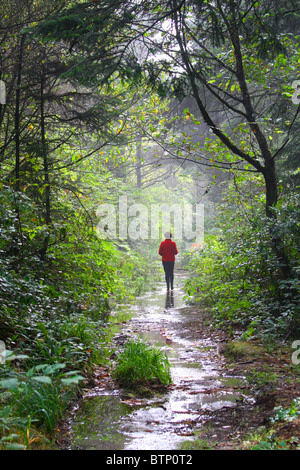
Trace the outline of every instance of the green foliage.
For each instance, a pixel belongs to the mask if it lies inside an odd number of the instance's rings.
[[[30,422],[34,422],[37,427],[43,426],[48,432],[52,433],[57,422],[61,418],[69,403],[70,398],[74,393],[71,388],[77,385],[84,377],[76,371],[62,372],[66,365],[60,363],[48,364],[40,364],[30,369],[26,372],[19,372],[7,363],[0,369],[0,387],[2,391],[0,399],[5,389],[11,393],[10,407],[2,409],[2,414],[4,418],[5,412],[13,410],[15,417],[11,423],[4,419],[5,426],[14,426],[29,418]],[[14,359],[18,359],[18,356],[11,354],[7,356],[7,361],[11,362]],[[10,418],[8,414],[5,418]]]
[[[271,432],[267,435],[258,439],[258,443],[253,446],[251,450],[288,450],[292,449],[295,450],[299,450],[299,443],[297,437],[293,437],[286,440],[283,440],[274,436],[273,437],[274,432],[271,428]],[[295,398],[297,399],[293,399],[291,405],[288,407],[278,406],[274,408],[274,416],[269,419],[272,425],[293,421],[299,419],[300,411],[300,398]]]
[[[275,413],[274,417],[271,418],[271,422],[274,423],[278,421],[292,421],[298,419],[300,415],[300,398],[295,398],[292,402],[290,406],[291,407],[285,408],[281,406],[278,406],[274,408]]]
[[[170,367],[169,362],[165,354],[157,347],[151,347],[145,344],[140,340],[130,340],[125,346],[124,350],[119,356],[117,360],[117,364],[113,372],[113,376],[118,383],[125,388],[138,390],[142,386],[149,386],[157,384],[167,385],[171,382]]]
[[[104,328],[111,306],[125,298],[131,299],[143,290],[149,273],[145,272],[143,256],[132,250],[125,242],[121,245],[118,241],[100,240],[96,235],[91,223],[86,224],[85,211],[77,211],[76,200],[63,198],[57,205],[58,215],[64,213],[65,219],[54,224],[51,234],[51,241],[45,261],[40,260],[39,251],[44,235],[36,225],[40,209],[29,195],[22,193],[18,195],[11,187],[3,185],[0,191],[1,202],[0,223],[1,232],[0,243],[0,294],[2,303],[0,313],[0,337],[9,349],[23,353],[16,358],[17,366],[1,367],[0,420],[0,443],[6,448],[27,448],[32,423],[36,429],[41,427],[51,436],[58,421],[66,410],[79,385],[79,371],[84,375],[90,372],[94,364],[104,360],[105,349],[103,345]]]
[[[252,450],[265,450],[263,451],[272,450],[289,450],[289,446],[287,442],[282,440],[276,439],[272,436],[268,436],[266,439],[261,441],[252,448]]]
[[[287,334],[292,328],[293,334],[297,334],[300,326],[299,307],[300,283],[298,274],[300,261],[299,254],[299,195],[295,194],[286,200],[282,200],[280,207],[276,209],[277,219],[271,220],[263,216],[260,208],[251,206],[237,209],[232,204],[229,210],[221,213],[219,225],[219,233],[207,236],[205,246],[201,251],[188,253],[189,267],[193,277],[187,281],[186,288],[188,295],[193,297],[194,301],[202,303],[211,307],[215,321],[220,324],[234,324],[239,325],[246,329],[245,336],[254,334],[275,335]],[[291,263],[293,274],[290,279],[282,279],[280,271],[279,261],[274,252],[272,245],[272,239],[274,235],[282,237],[287,255]],[[228,223],[234,216],[235,224]]]

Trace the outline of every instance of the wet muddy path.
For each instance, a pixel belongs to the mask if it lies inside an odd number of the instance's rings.
[[[115,388],[111,382],[108,371],[100,371],[98,386],[88,391],[73,417],[71,428],[71,449],[90,450],[178,450],[185,440],[192,441],[196,439],[203,426],[215,411],[233,409],[239,401],[250,402],[251,398],[244,393],[243,377],[232,375],[226,367],[220,348],[222,344],[222,333],[215,332],[211,338],[207,317],[203,319],[197,310],[185,303],[183,290],[184,274],[176,273],[176,285],[172,294],[167,294],[164,283],[159,284],[157,289],[138,298],[133,305],[120,306],[113,316],[115,323],[122,323],[112,340],[116,351],[128,338],[139,337],[151,344],[159,345],[166,353],[171,364],[172,384],[164,394],[158,394],[150,398],[137,398]],[[119,318],[125,318],[131,316],[130,320],[121,322]],[[230,428],[230,424],[223,424],[223,428]]]

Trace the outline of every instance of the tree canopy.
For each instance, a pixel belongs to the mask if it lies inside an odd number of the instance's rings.
[[[252,1],[229,1],[223,2],[194,1],[134,2],[86,2],[78,4],[41,25],[38,30],[46,38],[66,41],[74,52],[74,63],[69,74],[81,76],[80,80],[85,80],[82,70],[82,54],[84,50],[89,79],[98,83],[117,74],[134,82],[145,80],[158,93],[179,99],[193,97],[198,115],[211,135],[187,147],[183,158],[195,158],[200,165],[211,164],[233,171],[237,170],[253,172],[263,176],[266,196],[266,214],[270,217],[276,217],[275,210],[279,195],[278,160],[285,155],[285,149],[295,136],[299,111],[292,101],[293,83],[299,72],[299,46],[294,34],[299,12],[296,2]],[[290,267],[282,242],[278,237],[273,237],[274,249],[281,261],[285,274],[289,275]],[[285,109],[284,119],[278,117],[279,105]],[[289,78],[282,65],[289,62]],[[214,158],[207,158],[206,151],[212,153]]]

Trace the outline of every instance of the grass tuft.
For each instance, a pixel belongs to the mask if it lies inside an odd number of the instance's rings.
[[[160,348],[152,346],[151,347],[140,340],[130,340],[125,346],[124,350],[120,355],[117,361],[117,364],[113,372],[113,377],[119,385],[127,389],[137,389],[140,387],[146,386],[150,387],[154,385],[167,385],[171,383],[170,365],[168,359],[165,354]]]

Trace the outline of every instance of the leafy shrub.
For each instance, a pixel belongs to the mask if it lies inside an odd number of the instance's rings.
[[[46,430],[52,433],[57,420],[61,418],[63,413],[68,405],[71,391],[70,388],[73,384],[77,385],[83,378],[77,371],[61,372],[65,368],[65,364],[42,364],[32,368],[25,372],[18,372],[13,369],[5,367],[0,373],[3,378],[0,382],[0,389],[7,390],[11,393],[12,397],[11,405],[14,409],[16,415],[23,419],[28,417],[39,426],[44,426]],[[12,354],[10,360],[15,359]]]
[[[189,256],[189,269],[192,277],[186,283],[187,294],[195,301],[211,307],[215,322],[222,325],[233,323],[237,324],[246,329],[252,334],[285,335],[292,330],[294,335],[299,334],[300,324],[300,312],[299,308],[300,292],[299,268],[300,262],[299,252],[300,234],[299,224],[300,212],[299,195],[295,195],[289,200],[283,201],[277,211],[277,219],[271,220],[264,216],[260,208],[252,208],[243,218],[240,211],[221,213],[219,230],[215,233],[207,236],[204,248],[198,252],[191,252]],[[280,263],[272,248],[272,239],[274,235],[281,237],[292,269],[291,278],[283,279],[280,270]],[[232,215],[236,216],[236,224],[228,223],[228,220],[232,221]]]

